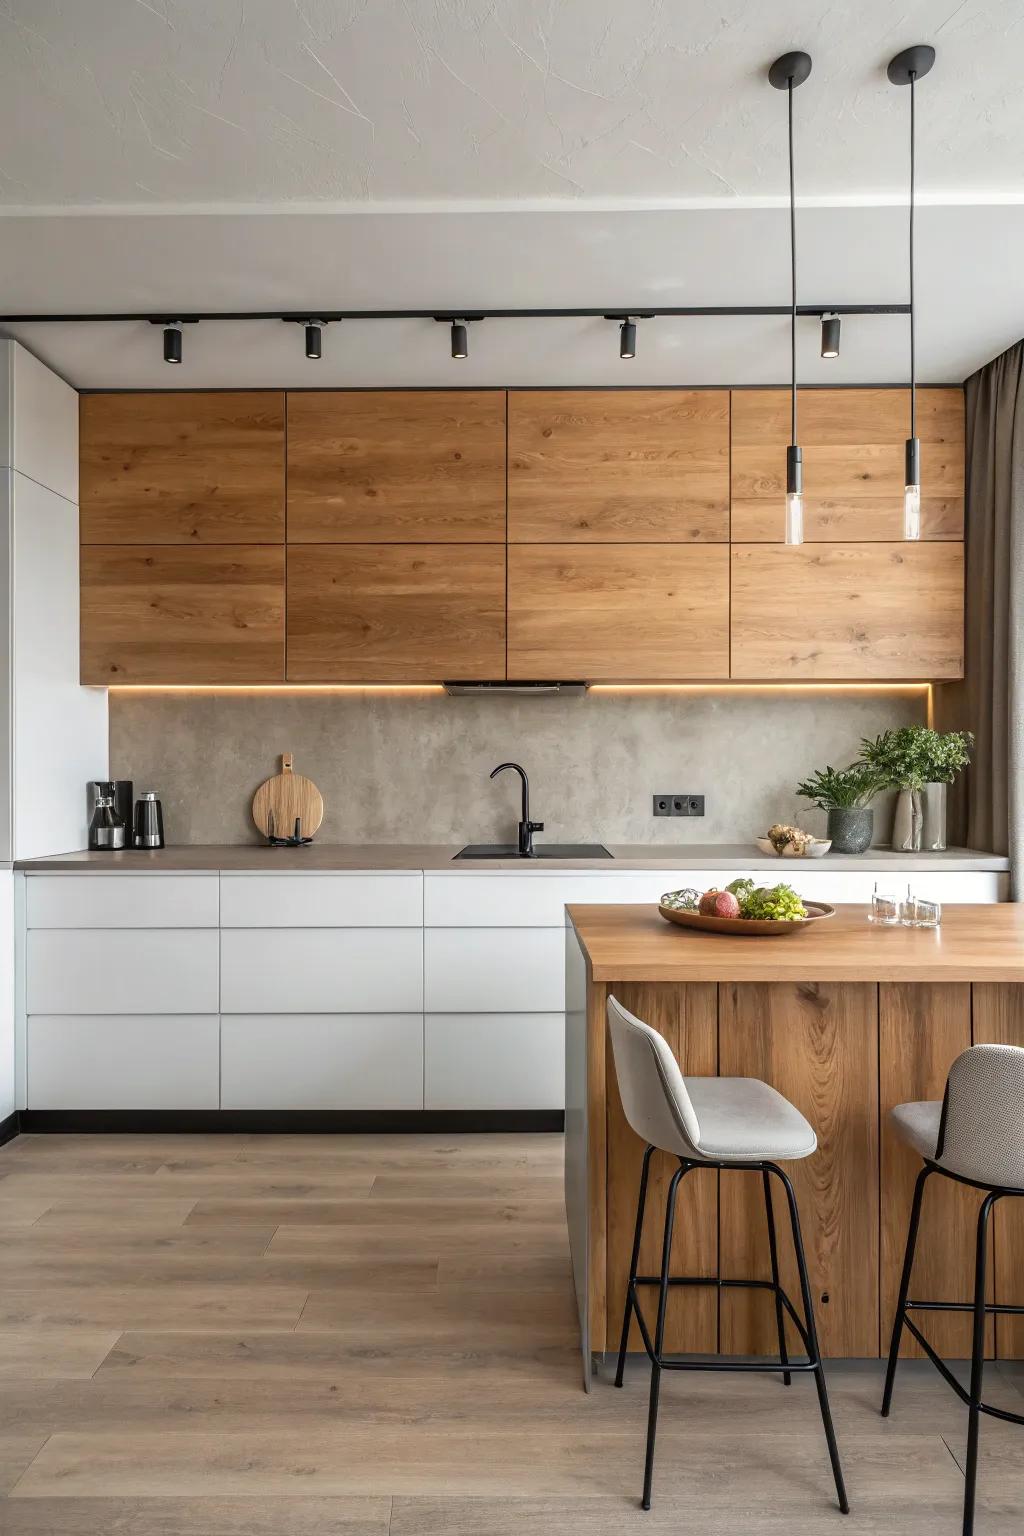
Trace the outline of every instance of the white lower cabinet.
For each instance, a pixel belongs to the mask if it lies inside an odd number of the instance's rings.
[[[441,928],[424,930],[424,1008],[428,1012],[560,1012],[564,1007],[564,917],[557,928]]]
[[[216,1015],[31,1015],[28,1021],[27,1054],[28,1106],[33,1109],[165,1110],[216,1109],[219,1105],[219,1021]]]
[[[424,1021],[424,1104],[426,1109],[560,1109],[564,1103],[564,1029],[562,1012],[541,1013],[427,1014]]]
[[[419,927],[387,929],[275,928],[243,928],[221,931],[220,1007],[224,1013],[299,1013],[422,1012],[423,1003],[423,934]]]
[[[343,1015],[321,1014],[278,1014],[223,1015],[221,1022],[221,1107],[225,1109],[421,1109],[423,1105],[423,1021],[421,1013]]]
[[[216,1013],[218,1009],[218,934],[216,929],[140,929],[130,930],[30,929],[27,936],[26,1011],[31,1014],[159,1014]]]

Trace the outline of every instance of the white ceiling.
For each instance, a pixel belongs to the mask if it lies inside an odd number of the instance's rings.
[[[939,50],[935,70],[919,92],[922,184],[934,191],[1024,190],[1019,79],[1024,37],[1022,0],[733,0],[258,0],[5,0],[0,11],[0,201],[14,205],[483,198],[760,196],[785,190],[785,98],[768,87],[764,71],[774,56],[794,46],[811,52],[815,70],[797,95],[800,188],[811,195],[904,190],[907,96],[884,78],[887,59],[907,44],[928,40]]]
[[[1024,0],[770,0],[233,0],[0,0],[0,314],[284,308],[462,308],[786,303],[788,288],[784,97],[765,83],[766,64],[787,46],[807,47],[816,67],[796,97],[801,303],[897,302],[906,299],[907,93],[887,85],[883,66],[898,48],[928,39],[939,58],[919,97],[919,378],[956,382],[1023,334],[1024,100],[1017,85],[1024,44]],[[443,329],[427,321],[331,326],[319,365],[302,358],[300,331],[278,323],[188,327],[182,368],[162,364],[159,334],[146,325],[7,327],[78,386],[781,383],[789,372],[786,320],[659,320],[641,325],[637,360],[620,363],[614,326],[600,320],[482,323],[471,328],[471,358],[454,364]],[[849,319],[839,360],[820,361],[814,322],[801,323],[800,377],[807,382],[902,382],[908,369],[906,318]]]

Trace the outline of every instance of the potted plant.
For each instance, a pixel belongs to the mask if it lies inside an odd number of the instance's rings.
[[[858,761],[846,768],[838,770],[830,766],[816,772],[797,787],[797,794],[827,812],[827,833],[835,852],[855,854],[862,852],[870,846],[873,832],[873,810],[868,803],[883,784],[877,770],[866,763]]]
[[[899,790],[894,814],[892,847],[901,851],[942,850],[946,848],[946,811],[947,787],[968,764],[974,739],[969,731],[941,733],[925,727],[913,726],[886,731],[873,740],[863,739],[861,761],[880,776],[885,786]]]

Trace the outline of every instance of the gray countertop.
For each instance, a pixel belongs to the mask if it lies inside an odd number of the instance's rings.
[[[445,871],[455,874],[507,870],[530,874],[576,870],[601,871],[657,869],[774,871],[778,877],[793,870],[797,860],[782,860],[761,853],[753,844],[607,845],[614,859],[539,860],[531,862],[512,859],[452,861],[460,845],[334,845],[318,842],[302,848],[272,848],[255,844],[181,845],[153,851],[96,852],[78,851],[15,863],[15,869],[30,872],[69,871],[110,873],[398,871]],[[807,869],[895,871],[899,870],[1008,871],[1008,857],[956,847],[941,853],[906,854],[879,847],[858,855],[829,854],[819,859],[800,861]]]

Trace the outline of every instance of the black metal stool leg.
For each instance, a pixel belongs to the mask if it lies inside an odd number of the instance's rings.
[[[828,1397],[816,1328],[808,1274],[796,1199],[790,1180],[780,1167],[769,1163],[766,1168],[780,1179],[786,1191],[799,1274],[802,1302],[818,1399],[840,1510],[849,1514],[849,1503],[845,1487]]]
[[[986,1311],[985,1312],[988,1223],[990,1213],[999,1196],[991,1192],[982,1203],[978,1216],[973,1317],[972,1359],[967,1450],[965,1473],[965,1494],[962,1531],[964,1536],[973,1536],[980,1423],[980,1409],[984,1363]]]
[[[896,1313],[894,1319],[881,1410],[883,1417],[889,1416],[900,1346],[906,1315],[906,1307],[915,1254],[925,1184],[933,1170],[926,1164],[921,1170],[916,1181],[911,1210],[905,1254]]]
[[[650,1510],[657,1424],[660,1392],[661,1368],[660,1362],[663,1352],[676,1198],[679,1183],[690,1166],[683,1163],[673,1175],[667,1194],[657,1319],[654,1340],[654,1358],[652,1362],[647,1439],[642,1506],[644,1510]]]
[[[771,1193],[770,1179],[767,1170],[763,1168],[762,1176],[768,1234],[772,1281],[773,1285],[780,1359],[783,1366],[788,1364],[783,1307],[779,1291],[779,1272],[775,1221]],[[791,1373],[784,1370],[783,1381],[786,1386],[791,1385]]]
[[[622,1388],[623,1378],[633,1306],[633,1291],[638,1265],[644,1218],[650,1161],[655,1149],[649,1144],[645,1150],[642,1164],[635,1229],[629,1277],[627,1284],[622,1332],[614,1386]]]

